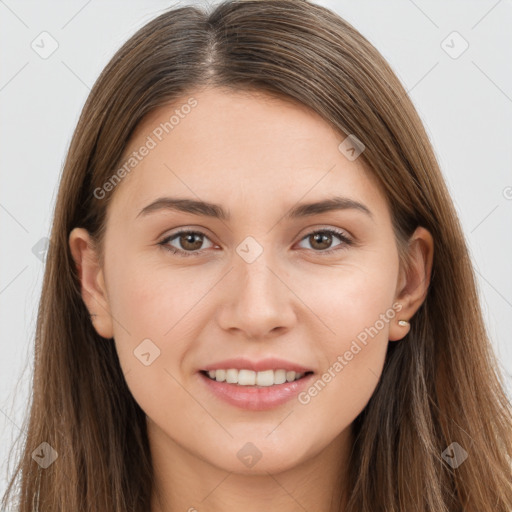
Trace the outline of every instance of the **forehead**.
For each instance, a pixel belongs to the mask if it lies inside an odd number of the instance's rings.
[[[307,200],[327,192],[350,193],[373,202],[381,200],[377,187],[361,159],[350,161],[337,148],[346,136],[337,131],[315,112],[300,103],[271,96],[263,92],[231,91],[216,89],[207,89],[189,93],[169,105],[163,106],[150,113],[139,125],[127,146],[123,162],[133,159],[133,167],[115,190],[113,202],[125,208],[137,207],[137,212],[151,199],[170,193],[227,203],[236,197],[259,202],[262,209],[279,197],[293,203],[308,194]]]

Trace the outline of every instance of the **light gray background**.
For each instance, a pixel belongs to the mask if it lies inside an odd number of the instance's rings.
[[[0,494],[5,490],[8,450],[21,425],[26,410],[31,376],[35,323],[44,267],[32,249],[44,237],[48,237],[58,182],[66,152],[81,109],[92,84],[115,51],[141,26],[178,2],[160,1],[30,1],[0,0],[0,104],[2,119],[0,126],[0,245],[0,322],[1,328],[0,387]],[[334,0],[316,2],[335,10],[371,41],[389,62],[407,89],[425,124],[462,221],[478,276],[481,298],[489,331],[509,384],[512,379],[512,348],[510,340],[512,321],[512,63],[511,0],[387,0]],[[33,41],[42,46],[39,35],[46,30],[58,43],[58,49],[45,60],[30,47]],[[453,58],[443,48],[456,55],[464,43],[454,30],[470,45],[458,58]]]

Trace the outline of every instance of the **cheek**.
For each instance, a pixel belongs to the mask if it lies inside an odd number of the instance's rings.
[[[395,317],[395,311],[392,307],[394,299],[398,267],[394,260],[390,259],[389,263],[364,261],[353,264],[348,264],[329,270],[328,276],[324,271],[315,273],[307,278],[295,279],[295,283],[302,281],[301,289],[297,293],[317,316],[317,327],[320,335],[324,335],[324,345],[331,356],[333,352],[347,349],[345,344],[376,324],[380,337],[387,338],[390,318]]]
[[[112,291],[109,296],[114,325],[114,336],[116,349],[127,384],[133,397],[149,417],[165,416],[167,412],[159,412],[165,399],[181,410],[190,410],[190,397],[183,392],[179,384],[184,379],[181,371],[183,360],[191,344],[186,342],[187,332],[197,320],[197,313],[194,306],[197,302],[199,290],[192,290],[193,281],[182,273],[155,267],[137,260],[126,258],[123,262],[110,269],[109,287]],[[162,424],[171,423],[174,419],[170,416],[161,419]],[[202,289],[196,279],[195,286]]]
[[[143,382],[153,378],[155,371],[161,364],[163,357],[169,350],[163,343],[165,332],[169,331],[174,323],[173,313],[175,309],[168,299],[173,296],[161,280],[155,279],[155,274],[148,265],[141,262],[127,250],[118,252],[118,257],[112,257],[109,263],[108,273],[109,303],[112,317],[115,343],[120,362],[126,376],[133,382]]]
[[[201,324],[201,319],[206,315],[204,308],[208,301],[204,299],[210,289],[214,287],[219,278],[193,268],[168,268],[159,261],[143,261],[141,257],[126,257],[118,264],[109,268],[109,297],[111,310],[114,320],[114,336],[117,350],[122,367],[126,374],[130,373],[130,380],[148,388],[160,385],[154,380],[164,374],[164,381],[170,378],[164,370],[169,371],[181,381],[182,364],[187,352],[194,348],[195,337],[194,332]],[[151,372],[146,369],[145,362],[150,362]]]
[[[341,269],[332,280],[317,280],[317,287],[310,287],[308,302],[330,332],[326,335],[319,336],[319,343],[322,347],[322,370],[316,381],[299,399],[303,405],[323,403],[322,410],[327,411],[333,428],[348,425],[363,409],[374,392],[381,374],[389,341],[388,336],[390,324],[396,322],[397,310],[393,306],[398,266],[394,259],[382,260],[369,265]],[[324,333],[328,332],[326,328],[320,325],[319,329]]]
[[[185,318],[197,300],[197,294],[206,287],[204,282],[194,278],[193,271],[182,268],[167,268],[159,261],[155,262],[150,258],[139,257],[125,258],[119,264],[111,265],[109,287],[113,292],[109,295],[112,314],[127,327],[133,337],[139,336],[148,337],[153,336],[161,341],[171,329],[179,329],[178,323]]]

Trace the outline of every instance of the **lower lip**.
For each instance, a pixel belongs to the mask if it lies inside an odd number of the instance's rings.
[[[258,411],[271,409],[279,406],[289,401],[302,391],[310,382],[315,374],[310,374],[296,381],[264,387],[248,386],[244,386],[213,380],[200,372],[199,375],[211,391],[215,395],[231,405],[244,409]]]

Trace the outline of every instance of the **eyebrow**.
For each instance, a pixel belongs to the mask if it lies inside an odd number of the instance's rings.
[[[226,211],[220,205],[208,202],[183,198],[161,197],[146,206],[138,213],[136,218],[158,211],[175,211],[214,218],[229,221],[231,215]],[[373,215],[367,206],[359,202],[345,197],[335,196],[320,201],[300,204],[291,208],[284,218],[288,220],[308,217],[332,211],[347,210],[349,209],[361,211],[373,219]]]

